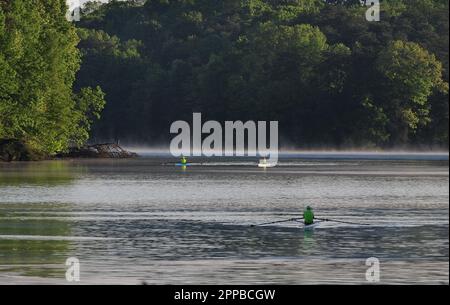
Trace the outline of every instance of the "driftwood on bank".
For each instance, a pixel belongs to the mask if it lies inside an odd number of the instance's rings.
[[[137,154],[124,149],[117,144],[111,143],[102,144],[88,145],[77,148],[76,147],[70,148],[68,152],[59,154],[54,157],[59,158],[117,158],[121,159],[126,158],[133,158],[138,156]],[[47,156],[30,148],[30,146],[19,140],[15,139],[0,139],[0,161],[6,162],[21,161],[36,161],[40,160],[53,159],[52,156]]]
[[[111,143],[107,143],[101,144],[88,145],[77,148],[78,147],[70,148],[68,152],[57,155],[57,157],[62,158],[120,158],[118,159],[127,158],[133,158],[138,156],[137,154],[126,150],[121,147],[117,144]]]

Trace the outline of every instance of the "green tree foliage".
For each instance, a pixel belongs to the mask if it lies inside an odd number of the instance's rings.
[[[0,1],[0,138],[13,138],[21,140],[36,150],[48,154],[65,150],[70,145],[81,144],[87,140],[92,118],[98,116],[104,105],[103,92],[99,89],[83,89],[78,95],[71,90],[80,64],[80,54],[77,48],[79,40],[74,27],[65,18],[67,8],[64,0],[39,1],[35,0],[12,0],[10,1]]]
[[[430,108],[429,98],[435,89],[443,93],[448,93],[448,84],[443,82],[442,77],[442,66],[440,62],[436,60],[435,56],[430,54],[416,43],[400,41],[393,41],[380,53],[376,64],[377,68],[381,73],[385,79],[382,84],[386,87],[383,91],[384,98],[390,102],[385,108],[391,113],[390,117],[395,123],[395,128],[399,128],[403,127],[403,134],[398,134],[403,137],[403,141],[407,140],[408,132],[415,132],[419,126],[424,126],[430,123],[431,118],[429,114]]]
[[[87,6],[79,26],[83,65],[77,76],[76,88],[99,85],[106,91],[108,103],[102,120],[94,125],[94,134],[97,139],[125,139],[149,143],[169,140],[169,126],[176,119],[190,120],[193,111],[201,111],[206,119],[229,120],[279,120],[283,144],[303,147],[316,145],[343,146],[448,145],[448,0],[381,0],[381,22],[368,22],[365,18],[366,7],[357,0],[148,0],[144,1],[112,1],[108,4]]]

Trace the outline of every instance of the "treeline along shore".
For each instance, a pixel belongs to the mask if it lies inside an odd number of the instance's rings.
[[[107,143],[86,145],[70,147],[65,151],[52,155],[46,155],[34,149],[25,143],[14,139],[4,139],[0,141],[0,161],[8,162],[19,161],[35,161],[48,160],[71,159],[78,159],[85,158],[96,159],[100,158],[117,159],[125,159],[138,157],[138,154],[127,150],[123,148],[117,143]]]
[[[395,147],[432,147],[448,150],[449,3],[445,0],[382,0],[380,21],[366,21],[366,8],[360,1],[288,0],[191,0],[112,1],[108,4],[89,2],[82,8],[80,21],[70,23],[65,18],[66,6],[63,0],[35,1],[0,1],[0,139],[15,139],[39,155],[52,156],[83,146],[90,138],[112,143],[119,140],[150,145],[170,142],[170,124],[177,120],[189,121],[193,112],[200,112],[205,120],[279,121],[281,146],[301,147],[364,148],[389,149]]]

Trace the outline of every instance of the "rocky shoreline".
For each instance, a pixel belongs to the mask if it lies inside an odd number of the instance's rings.
[[[0,139],[0,161],[8,162],[19,161],[26,161],[41,160],[46,158],[43,155],[36,152],[26,144],[20,140],[14,139]]]
[[[76,147],[72,148],[66,153],[62,153],[55,156],[58,158],[110,158],[117,159],[134,158],[139,156],[135,153],[131,152],[124,149],[119,145],[114,143],[105,143],[103,144],[96,144],[83,146],[78,148]]]
[[[137,154],[126,150],[117,144],[113,143],[96,144],[81,146],[83,147],[73,147],[68,150],[68,152],[60,153],[54,156],[46,156],[33,150],[27,145],[20,140],[12,139],[0,139],[0,162],[29,161],[49,160],[58,159],[94,158],[95,159],[105,158],[112,159],[122,159],[139,157]]]

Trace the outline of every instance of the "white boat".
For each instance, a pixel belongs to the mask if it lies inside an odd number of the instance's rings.
[[[266,168],[275,167],[276,165],[276,164],[268,162],[267,159],[263,159],[259,161],[258,167],[262,168]]]

